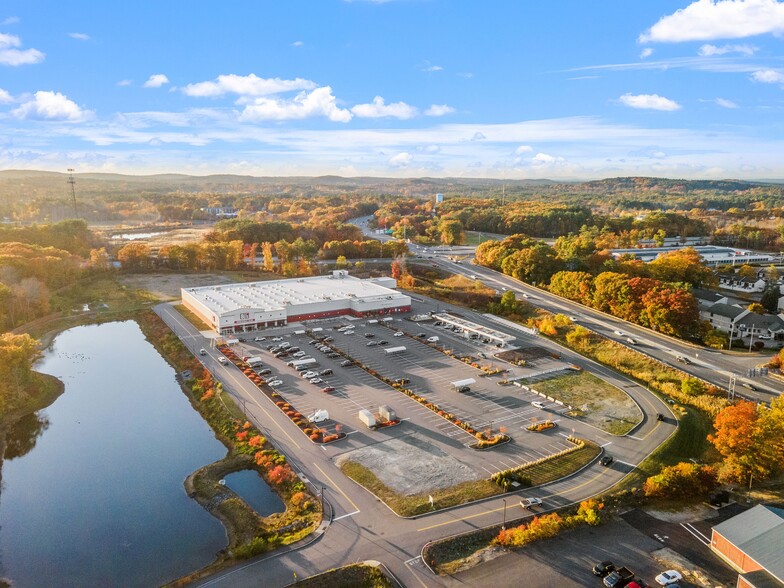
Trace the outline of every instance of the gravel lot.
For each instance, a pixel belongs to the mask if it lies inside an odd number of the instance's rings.
[[[424,439],[412,435],[402,439],[395,439],[354,450],[340,456],[335,460],[338,466],[348,460],[357,462],[368,468],[388,487],[403,495],[413,495],[438,489],[451,487],[463,482],[480,479],[480,476],[467,465]]]

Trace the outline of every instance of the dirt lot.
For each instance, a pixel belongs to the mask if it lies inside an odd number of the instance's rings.
[[[403,495],[413,495],[444,488],[449,488],[463,482],[480,479],[470,467],[423,439],[413,436],[409,436],[404,439],[395,439],[382,443],[375,444],[346,453],[336,459],[337,466],[347,460],[358,462],[373,472],[386,486]]]
[[[575,409],[567,413],[571,417],[576,418],[613,434],[625,434],[642,420],[641,410],[633,400],[622,390],[587,372],[571,373],[533,382],[525,379],[524,383],[537,391],[562,401],[571,406]]]
[[[268,277],[264,274],[255,272],[224,272],[207,274],[197,273],[158,273],[125,275],[120,277],[119,281],[130,288],[146,290],[161,299],[166,300],[180,299],[180,288],[195,287],[222,284],[231,282],[257,281],[276,277]]]

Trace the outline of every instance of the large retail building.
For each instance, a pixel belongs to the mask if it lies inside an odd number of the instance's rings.
[[[361,317],[411,311],[411,298],[395,290],[396,281],[389,277],[361,279],[350,276],[346,271],[338,270],[327,276],[323,276],[189,288],[182,288],[182,303],[220,334],[224,335],[254,331],[268,327],[281,326],[293,322],[344,315]]]

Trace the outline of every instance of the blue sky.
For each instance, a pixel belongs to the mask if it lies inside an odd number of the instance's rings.
[[[33,169],[149,173],[233,173],[259,175],[430,176],[584,179],[625,175],[648,175],[689,178],[784,179],[784,3],[775,0],[605,1],[344,0],[111,2],[6,0],[0,4],[0,169]]]

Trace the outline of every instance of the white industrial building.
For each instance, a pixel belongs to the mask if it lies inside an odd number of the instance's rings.
[[[292,322],[344,315],[362,317],[411,311],[411,298],[395,290],[396,280],[388,277],[365,279],[360,279],[350,276],[343,270],[338,270],[327,276],[323,276],[189,288],[183,288],[181,292],[183,304],[222,335],[256,331],[268,327],[281,326]]]
[[[708,245],[706,246],[696,246],[692,247],[700,256],[705,264],[712,267],[723,265],[735,265],[771,263],[775,259],[770,255],[737,248]],[[611,249],[610,254],[617,259],[623,256],[630,255],[645,262],[653,261],[661,255],[682,249],[685,247],[651,247],[649,248]]]

